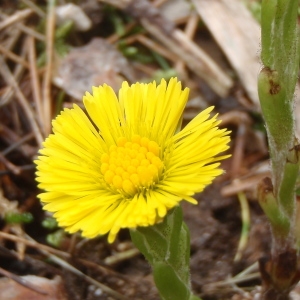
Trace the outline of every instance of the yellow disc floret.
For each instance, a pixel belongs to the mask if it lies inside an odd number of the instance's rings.
[[[151,187],[158,181],[163,169],[163,164],[159,156],[159,145],[154,141],[149,140],[148,138],[135,135],[129,140],[124,137],[119,138],[116,145],[111,146],[108,153],[102,154],[101,161],[101,172],[103,175],[104,181],[112,188],[120,192],[131,196],[143,190]]]

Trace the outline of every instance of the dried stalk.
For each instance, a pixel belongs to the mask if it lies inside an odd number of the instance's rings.
[[[167,48],[182,59],[192,71],[205,81],[215,92],[221,96],[225,96],[233,84],[232,79],[219,68],[211,58],[193,42],[180,30],[175,28],[174,24],[161,15],[159,11],[146,0],[125,0],[121,1],[109,0],[99,0],[101,1],[115,6],[124,10],[138,20],[148,32]]]
[[[46,27],[46,68],[43,85],[43,97],[44,101],[43,106],[44,131],[46,136],[51,133],[51,122],[52,116],[51,101],[52,103],[51,92],[52,73],[53,65],[53,58],[54,48],[53,50],[54,42],[55,18],[55,0],[49,0],[48,3],[47,26]]]
[[[36,106],[37,118],[40,125],[44,129],[43,119],[42,100],[40,84],[38,74],[36,63],[36,62],[35,42],[33,37],[29,36],[27,39],[27,42],[29,54],[28,56],[30,65],[30,74],[33,94],[33,98]]]
[[[30,9],[26,9],[24,10],[18,11],[11,16],[10,16],[0,23],[0,31],[4,29],[9,26],[10,26],[27,18],[32,12],[32,10]]]
[[[27,61],[26,61],[21,57],[10,51],[0,44],[0,51],[3,55],[4,56],[10,59],[15,62],[15,63],[20,64],[24,67],[29,69],[29,65]]]
[[[7,66],[2,56],[0,56],[0,63],[2,67],[0,68],[0,72],[4,80],[6,81],[7,85],[8,85],[12,86],[15,91],[18,100],[24,111],[27,116],[28,120],[35,135],[36,140],[40,148],[42,146],[43,138],[43,137],[39,128],[38,124],[36,123],[35,116],[27,100],[19,87],[19,86],[11,72]]]

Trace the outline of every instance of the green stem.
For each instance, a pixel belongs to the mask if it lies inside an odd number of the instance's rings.
[[[298,163],[298,159],[290,160],[295,141],[294,133],[295,129],[293,110],[293,100],[295,87],[299,65],[299,49],[297,19],[298,0],[263,0],[262,5],[262,50],[261,57],[265,66],[261,72],[258,79],[258,89],[263,115],[266,123],[270,152],[272,172],[273,193],[281,215],[285,215],[290,223],[290,230],[293,226],[295,209],[295,187],[297,175],[299,168]],[[264,204],[264,210],[268,211],[268,205]],[[291,232],[287,233],[287,237]],[[275,210],[270,207],[270,210]]]
[[[266,125],[270,150],[272,181],[268,179],[261,183],[258,190],[260,204],[270,221],[273,235],[271,256],[266,260],[261,260],[260,265],[263,287],[262,300],[282,300],[289,299],[289,293],[300,278],[298,268],[298,255],[296,249],[296,237],[295,224],[296,204],[295,189],[299,167],[298,151],[295,142],[295,130],[293,110],[293,100],[299,65],[299,45],[297,17],[298,5],[298,0],[262,0],[262,50],[261,57],[264,67],[258,78],[258,91],[262,110]]]
[[[136,246],[146,258],[152,267],[153,271],[154,280],[160,294],[162,300],[201,300],[191,292],[189,264],[190,252],[190,240],[189,231],[182,219],[182,211],[181,207],[177,207],[168,213],[163,222],[149,227],[140,227],[136,230],[131,230],[131,237],[133,242]]]

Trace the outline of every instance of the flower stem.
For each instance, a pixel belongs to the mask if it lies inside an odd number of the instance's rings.
[[[190,258],[190,240],[189,231],[182,219],[182,211],[181,207],[177,207],[168,213],[163,222],[149,227],[140,227],[135,230],[131,230],[131,237],[133,242],[149,262],[153,269],[153,274],[155,282],[162,300],[201,300],[196,296],[192,294],[190,283],[189,258]]]
[[[295,137],[295,128],[293,110],[293,100],[299,65],[299,44],[297,18],[298,0],[262,0],[262,48],[261,57],[264,67],[260,73],[258,80],[258,91],[263,115],[265,120],[269,144],[271,163],[272,180],[266,179],[259,187],[259,202],[270,221],[273,237],[271,255],[269,259],[260,262],[260,266],[264,290],[261,299],[287,299],[290,291],[299,278],[297,263],[295,228],[295,220],[296,206],[295,187],[299,169],[298,149]]]

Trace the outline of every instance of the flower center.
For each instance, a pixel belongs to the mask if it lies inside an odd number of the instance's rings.
[[[154,185],[158,180],[161,174],[164,165],[159,157],[159,147],[157,143],[148,139],[148,138],[136,135],[131,138],[131,142],[124,137],[119,138],[116,145],[111,146],[108,152],[101,155],[101,173],[103,174],[105,182],[113,188],[119,191],[132,196],[143,188],[148,188]]]

